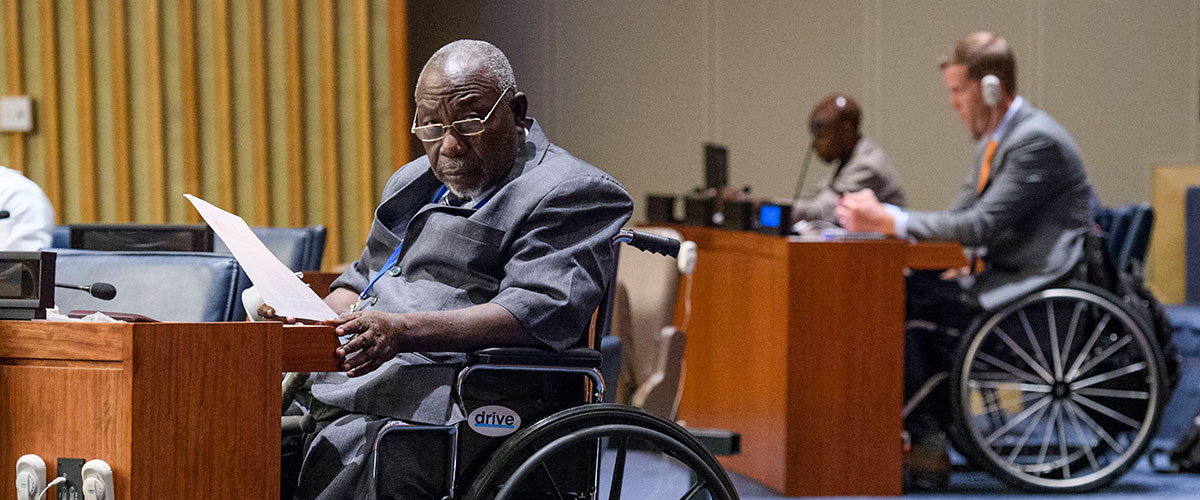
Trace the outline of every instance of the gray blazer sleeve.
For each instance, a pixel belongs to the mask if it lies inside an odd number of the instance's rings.
[[[542,199],[519,228],[519,235],[512,245],[511,257],[505,267],[505,276],[500,285],[500,293],[490,301],[508,309],[530,334],[551,348],[562,350],[576,345],[603,293],[603,287],[613,275],[613,255],[610,240],[631,216],[632,202],[627,193],[613,180],[598,176],[581,176],[564,181]]]
[[[1054,168],[1066,163],[1060,144],[1047,135],[1034,135],[1018,142],[1005,156],[1004,165],[977,203],[961,210],[936,212],[911,212],[907,230],[909,235],[921,240],[938,240],[955,241],[967,246],[986,246],[990,235],[998,234],[997,228],[1011,227],[1044,204],[1047,199],[1074,181],[1065,177],[1076,173],[1070,169]]]
[[[831,187],[827,178],[821,180],[821,185],[817,193],[810,197],[797,199],[793,204],[791,215],[793,222],[803,220],[814,221],[821,220],[831,222],[836,222],[834,211],[838,196]]]

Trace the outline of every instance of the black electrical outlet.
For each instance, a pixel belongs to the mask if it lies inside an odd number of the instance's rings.
[[[85,463],[85,459],[71,458],[57,458],[57,477],[66,477],[66,482],[60,483],[57,487],[57,500],[83,500],[82,475],[82,468]]]

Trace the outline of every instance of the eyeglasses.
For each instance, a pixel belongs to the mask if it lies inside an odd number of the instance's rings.
[[[485,123],[490,117],[505,95],[510,90],[516,90],[512,87],[507,87],[500,96],[484,118],[473,118],[454,121],[448,125],[435,123],[418,127],[415,113],[411,131],[422,142],[432,142],[440,140],[446,135],[446,129],[452,127],[460,136],[472,136],[481,134],[485,129]]]

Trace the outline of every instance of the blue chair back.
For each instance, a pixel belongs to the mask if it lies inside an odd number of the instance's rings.
[[[240,296],[248,281],[237,262],[230,256],[210,253],[174,252],[105,252],[65,249],[57,249],[56,281],[84,286],[96,282],[111,283],[118,292],[113,300],[103,301],[90,296],[87,292],[58,288],[55,293],[56,303],[63,314],[73,310],[96,310],[139,314],[163,321],[200,322],[231,321],[241,309]]]
[[[1191,304],[1200,303],[1200,186],[1188,187],[1186,192],[1185,225],[1185,277],[1186,301]]]
[[[52,239],[51,248],[70,248],[70,230],[69,226],[60,225],[56,225],[51,232]]]
[[[1106,248],[1116,267],[1123,268],[1131,261],[1145,263],[1154,220],[1153,209],[1147,204],[1130,204],[1107,209],[1096,215],[1096,220],[1106,237]]]
[[[260,227],[251,228],[254,233],[277,258],[293,271],[307,271],[320,269],[325,245],[326,230],[324,226],[318,225],[298,228]],[[219,254],[230,255],[230,250],[218,237],[214,244],[214,252]]]

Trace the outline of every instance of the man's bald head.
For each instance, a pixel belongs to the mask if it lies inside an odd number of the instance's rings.
[[[847,121],[857,132],[861,118],[861,111],[858,104],[852,97],[842,94],[832,94],[821,100],[813,109],[810,115],[810,124],[817,123],[822,124],[834,121]]]
[[[494,83],[498,92],[510,87],[516,88],[515,76],[507,58],[500,49],[485,41],[464,39],[451,42],[435,52],[425,64],[417,81],[416,88],[420,89],[428,72],[435,68],[452,81],[458,80],[477,73]]]
[[[823,99],[815,106],[810,114],[810,129],[813,135],[813,147],[821,158],[827,162],[838,160],[845,162],[850,156],[860,137],[859,130],[861,119],[861,111],[857,102],[851,97],[844,94],[833,94]]]

